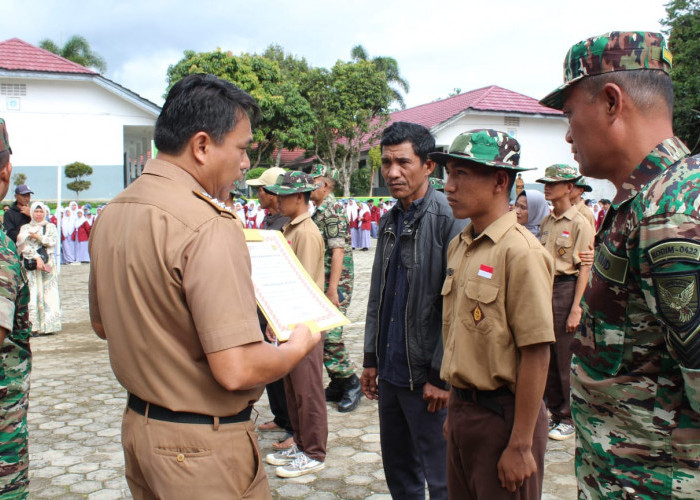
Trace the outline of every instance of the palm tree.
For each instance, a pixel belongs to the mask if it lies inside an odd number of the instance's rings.
[[[375,66],[386,75],[386,80],[392,88],[394,95],[394,99],[400,106],[403,110],[405,107],[405,102],[400,91],[394,87],[398,87],[407,93],[410,87],[407,81],[401,76],[399,71],[398,62],[392,57],[379,56],[371,59]],[[362,45],[357,45],[351,49],[351,56],[354,61],[370,61],[369,55],[366,50]]]
[[[106,70],[106,61],[99,55],[91,50],[89,42],[83,37],[78,35],[74,35],[66,41],[63,47],[59,47],[56,43],[49,39],[44,39],[39,43],[39,47],[61,56],[67,59],[86,67],[97,69],[103,74]]]

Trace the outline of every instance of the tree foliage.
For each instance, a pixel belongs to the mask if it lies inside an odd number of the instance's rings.
[[[353,196],[365,196],[370,191],[372,178],[370,169],[365,167],[366,168],[360,168],[353,172],[351,176],[350,187],[350,194]]]
[[[17,173],[13,175],[12,179],[15,186],[20,186],[18,185],[26,184],[27,177],[26,174],[22,173]]]
[[[700,73],[698,69],[700,65],[700,0],[674,0],[666,4],[666,8],[668,17],[661,22],[667,27],[666,33],[669,37],[669,47],[673,55],[673,64],[671,73],[673,80],[675,98],[673,130],[691,149],[693,154],[700,153]]]
[[[49,39],[44,39],[39,42],[39,47],[86,67],[97,69],[100,73],[104,73],[107,68],[105,60],[98,54],[92,50],[88,41],[83,37],[78,35],[74,35],[66,41],[66,42],[61,48],[53,41]]]
[[[393,99],[403,110],[405,107],[405,102],[400,91],[408,92],[410,88],[408,81],[400,75],[398,63],[393,57],[381,56],[375,57],[370,59],[369,55],[365,48],[361,45],[356,45],[351,51],[351,56],[354,61],[369,61],[373,63],[379,71],[384,73],[387,82],[391,87],[393,94]]]
[[[91,185],[90,181],[84,179],[84,177],[91,175],[93,172],[93,168],[85,163],[78,162],[74,162],[64,167],[65,176],[74,180],[66,184],[67,188],[76,193],[76,197],[79,198],[80,192],[89,189]]]

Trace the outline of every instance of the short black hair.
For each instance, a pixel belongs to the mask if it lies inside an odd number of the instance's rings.
[[[427,128],[418,124],[407,122],[395,122],[389,126],[383,131],[380,145],[381,147],[401,144],[409,141],[412,145],[414,153],[419,157],[422,163],[426,162],[428,158],[428,154],[435,151],[435,139]]]
[[[260,109],[254,98],[231,83],[210,74],[191,74],[179,81],[171,88],[155,125],[154,140],[157,149],[168,154],[179,154],[192,136],[201,131],[205,132],[211,136],[215,143],[220,144],[242,116],[247,114],[252,124],[256,122],[260,114]]]
[[[311,191],[307,191],[303,193],[304,197],[304,199],[307,205],[310,202],[311,198],[310,199],[311,193]]]

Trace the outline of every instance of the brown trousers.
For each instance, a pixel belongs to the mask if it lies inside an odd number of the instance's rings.
[[[308,457],[322,462],[325,461],[328,433],[328,427],[327,412],[323,382],[323,352],[324,340],[322,339],[314,348],[284,379],[284,384],[289,418],[294,434],[294,440],[300,450],[304,452]]]
[[[512,494],[501,486],[498,475],[497,464],[509,441],[514,421],[515,399],[513,395],[498,396],[494,399],[504,408],[504,418],[474,402],[461,400],[452,390],[448,406],[447,425],[447,481],[449,498],[462,500],[541,499],[544,470],[544,458],[548,437],[547,417],[544,403],[542,403],[533,435],[532,452],[537,465],[537,472],[525,480],[521,488]]]
[[[202,424],[181,424],[149,419],[127,408],[122,422],[122,437],[126,466],[126,478],[133,496],[136,500],[147,499],[228,499],[233,498],[256,499],[271,499],[268,481],[263,466],[252,421],[215,426]]]
[[[550,361],[545,392],[545,399],[547,407],[552,414],[552,418],[558,422],[572,423],[570,403],[570,379],[572,355],[571,344],[576,333],[566,333],[566,322],[572,306],[575,289],[576,281],[554,282],[553,295],[553,318],[555,338],[555,343],[550,345]]]

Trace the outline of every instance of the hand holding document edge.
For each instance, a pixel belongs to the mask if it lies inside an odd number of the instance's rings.
[[[251,259],[252,277],[257,302],[279,342],[285,342],[297,324],[305,324],[314,334],[344,325],[349,324],[349,320],[335,307],[310,277],[297,258],[281,232],[270,230],[245,229],[244,232]]]

